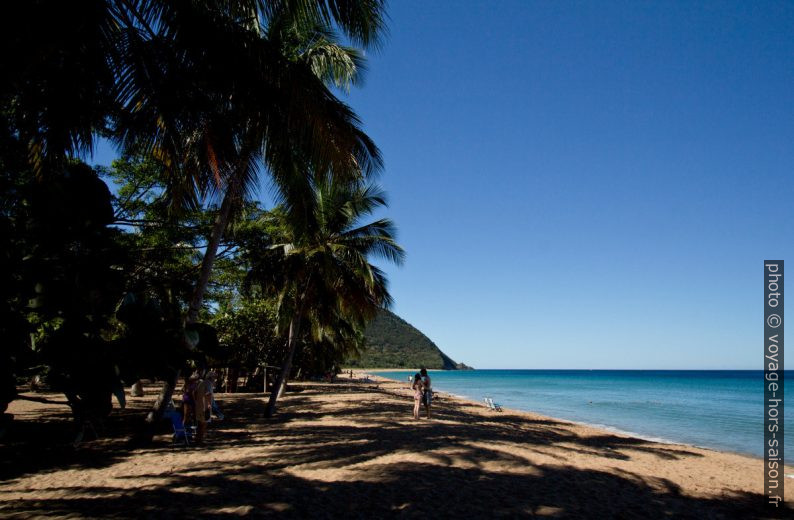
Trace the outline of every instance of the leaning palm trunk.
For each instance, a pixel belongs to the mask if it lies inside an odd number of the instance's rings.
[[[238,200],[236,183],[230,185],[225,194],[217,217],[213,226],[202,262],[198,281],[191,300],[186,318],[186,324],[193,324],[197,322],[199,310],[200,310],[220,243],[231,216],[233,207]],[[153,426],[160,421],[164,414],[166,408],[171,401],[180,376],[180,370],[177,368],[170,377],[165,380],[160,393],[146,419],[147,426],[145,438],[151,440],[154,430]]]
[[[222,202],[219,213],[214,223],[202,262],[198,281],[194,290],[187,315],[186,323],[191,324],[198,322],[198,314],[200,310],[216,257],[218,248],[231,216],[232,208],[237,200],[236,191],[231,185],[225,195]]]
[[[151,442],[157,430],[157,426],[162,418],[168,403],[170,403],[179,378],[179,371],[175,370],[170,373],[163,382],[162,389],[153,406],[139,430],[134,433],[130,440],[134,444],[147,444]]]
[[[179,370],[175,370],[163,383],[160,395],[158,396],[152,409],[146,417],[146,422],[150,430],[162,417],[166,407],[171,400],[179,378]]]
[[[277,383],[271,392],[268,404],[265,413],[265,417],[271,418],[275,413],[276,409],[276,403],[278,399],[283,393],[286,387],[288,376],[292,367],[292,363],[297,344],[296,338],[300,332],[300,328],[301,320],[299,314],[290,321],[288,344],[288,351],[279,376]]]

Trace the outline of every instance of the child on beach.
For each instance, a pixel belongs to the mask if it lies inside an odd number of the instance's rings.
[[[422,401],[423,395],[423,386],[420,374],[418,372],[414,377],[412,387],[414,391],[414,406],[413,415],[415,420],[418,420],[420,417],[420,406]]]

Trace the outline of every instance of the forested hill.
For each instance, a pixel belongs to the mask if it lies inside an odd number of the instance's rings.
[[[366,342],[366,348],[360,359],[348,359],[344,366],[367,368],[420,368],[457,370],[471,368],[461,363],[457,363],[445,354],[426,336],[420,331],[390,311],[382,310],[378,316],[369,324],[365,332]]]

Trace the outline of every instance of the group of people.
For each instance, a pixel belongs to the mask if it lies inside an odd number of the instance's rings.
[[[431,380],[425,368],[421,368],[420,372],[416,374],[413,379],[412,386],[414,393],[414,406],[413,415],[416,420],[420,419],[420,409],[423,404],[425,406],[427,420],[431,418],[431,405],[433,396]]]
[[[218,419],[223,419],[223,415],[214,399],[214,386],[217,378],[215,372],[209,372],[203,378],[198,372],[186,378],[182,391],[182,418],[184,426],[195,425],[196,431],[194,442],[199,445],[204,442],[207,430],[207,423],[211,421],[211,416],[215,415]]]

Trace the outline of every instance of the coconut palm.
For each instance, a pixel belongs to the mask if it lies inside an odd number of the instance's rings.
[[[283,12],[274,13],[266,32],[248,44],[255,50],[249,51],[247,46],[231,54],[239,56],[249,52],[257,64],[275,52],[284,63],[275,71],[249,81],[258,87],[249,91],[244,88],[237,104],[218,99],[205,105],[212,107],[205,121],[181,152],[195,161],[193,171],[205,171],[186,193],[195,193],[194,187],[202,188],[201,180],[211,178],[216,181],[208,186],[223,199],[201,263],[199,276],[188,308],[187,323],[195,322],[202,304],[218,247],[227,226],[257,183],[262,165],[272,174],[277,187],[302,182],[308,169],[325,172],[348,181],[377,172],[381,166],[380,154],[374,144],[359,128],[356,116],[330,92],[327,84],[347,88],[357,80],[362,60],[356,51],[338,44],[327,24],[314,20],[307,21]],[[152,150],[165,150],[154,143]],[[274,105],[272,98],[282,100]]]
[[[263,37],[265,42],[289,62],[286,67],[296,74],[290,81],[278,80],[279,88],[287,87],[287,91],[278,94],[297,99],[299,117],[304,119],[296,124],[296,114],[268,113],[257,106],[253,110],[245,102],[237,115],[238,108],[231,107],[231,116],[237,120],[244,120],[245,124],[237,127],[238,134],[227,131],[224,136],[228,140],[224,155],[230,158],[225,169],[220,168],[218,145],[214,145],[209,165],[219,183],[210,186],[222,195],[220,210],[203,259],[198,283],[189,307],[188,321],[194,321],[200,309],[218,245],[232,215],[238,211],[247,195],[259,179],[260,159],[277,184],[281,186],[296,181],[302,183],[302,170],[293,164],[299,159],[309,168],[319,171],[328,171],[338,178],[350,180],[369,175],[381,168],[380,154],[374,144],[358,127],[358,121],[350,110],[335,98],[327,88],[331,86],[348,89],[359,80],[364,61],[356,49],[341,45],[327,23],[297,18],[283,11],[273,15]],[[301,138],[296,139],[288,129],[292,127],[302,131],[307,128],[318,134],[308,148]],[[226,114],[220,118],[222,128],[230,128]],[[294,107],[296,99],[290,99],[285,105]],[[259,98],[247,98],[258,104]],[[213,136],[208,143],[218,141]],[[205,128],[212,133],[212,125]]]
[[[324,343],[349,348],[352,339],[376,313],[379,308],[389,306],[392,300],[387,288],[387,280],[383,272],[369,261],[373,256],[401,265],[405,253],[396,242],[394,225],[389,219],[379,219],[363,225],[360,220],[386,204],[383,192],[371,184],[341,182],[331,177],[326,177],[307,187],[303,196],[298,197],[297,190],[290,194],[300,204],[290,204],[288,197],[281,210],[274,212],[283,229],[285,242],[275,246],[254,260],[249,276],[249,284],[278,297],[277,318],[280,332],[287,334],[287,351],[278,381],[270,397],[266,412],[267,417],[274,415],[277,401],[284,389],[292,367],[293,356],[306,328],[310,341],[316,344]]]
[[[217,101],[215,94],[239,97],[245,88],[259,89],[259,85],[246,80],[240,72],[250,71],[246,79],[258,81],[257,74],[273,74],[273,83],[284,78],[279,71],[284,60],[275,49],[265,52],[255,43],[273,16],[288,17],[304,23],[320,23],[336,27],[355,43],[366,47],[377,45],[384,29],[383,0],[320,0],[295,2],[284,0],[94,0],[82,2],[60,2],[49,0],[28,0],[16,3],[4,13],[4,29],[0,34],[4,52],[0,58],[4,79],[0,84],[0,119],[28,148],[32,159],[40,172],[44,162],[57,162],[92,149],[96,133],[106,130],[124,134],[134,130],[117,124],[116,116],[129,109],[159,112],[159,130],[149,138],[170,140],[171,151],[178,151],[180,138],[196,131],[204,121],[200,101]],[[285,100],[273,96],[268,102],[274,106]],[[176,170],[184,157],[174,156]],[[201,91],[214,93],[205,97],[197,96]],[[193,109],[195,117],[182,119]]]
[[[41,177],[50,163],[60,164],[71,155],[91,150],[97,131],[113,137],[122,149],[156,157],[164,166],[167,192],[175,208],[197,206],[202,197],[214,195],[222,200],[216,224],[209,241],[186,321],[195,322],[203,298],[219,242],[231,215],[255,185],[262,167],[276,177],[306,170],[289,167],[296,157],[312,169],[345,178],[371,174],[382,167],[378,150],[361,129],[356,115],[329,90],[327,83],[340,84],[356,57],[333,45],[317,45],[323,38],[333,44],[334,27],[361,47],[376,46],[384,30],[383,0],[321,0],[294,2],[283,0],[98,0],[76,3],[33,0],[21,4],[24,9],[8,11],[3,39],[4,48],[13,50],[0,58],[7,80],[0,87],[0,121],[25,144]],[[166,384],[156,407],[159,412],[173,390],[175,379]],[[313,38],[301,43],[302,33]]]
[[[212,234],[187,321],[196,321],[218,243],[229,214],[255,185],[262,165],[272,173],[287,169],[274,167],[298,152],[318,170],[330,170],[341,177],[375,171],[381,166],[378,150],[360,128],[355,114],[326,88],[327,84],[348,85],[356,78],[361,57],[336,43],[332,23],[353,41],[365,46],[376,45],[383,28],[381,0],[318,0],[308,2],[217,0],[212,2],[147,0],[106,0],[72,3],[33,0],[8,13],[3,47],[15,51],[3,54],[0,63],[8,78],[0,87],[0,115],[5,125],[26,144],[40,174],[44,172],[44,162],[55,163],[91,149],[96,131],[105,131],[124,149],[158,157],[166,167],[167,192],[176,207],[197,206],[201,197],[215,190],[222,199],[217,228]]]
[[[44,160],[57,161],[92,148],[95,131],[104,130],[126,150],[154,156],[163,162],[168,194],[177,207],[198,205],[200,197],[216,192],[222,200],[216,229],[212,233],[188,316],[188,323],[196,320],[221,234],[241,199],[255,187],[262,166],[275,176],[290,170],[281,166],[297,153],[315,169],[343,177],[372,173],[382,167],[378,149],[361,130],[356,115],[327,89],[328,85],[347,87],[357,79],[362,60],[355,50],[338,45],[332,26],[338,28],[353,41],[365,46],[376,45],[383,30],[383,5],[381,0],[318,0],[307,2],[268,0],[165,1],[161,0],[99,0],[74,4],[33,0],[6,19],[11,30],[3,33],[5,45],[16,52],[5,53],[1,63],[9,78],[0,89],[0,113],[7,127],[27,144],[41,174]]]

